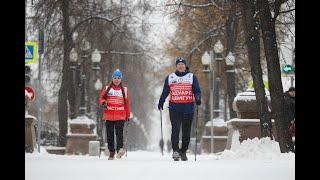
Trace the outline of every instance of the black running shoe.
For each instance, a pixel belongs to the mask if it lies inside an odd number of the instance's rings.
[[[179,152],[175,151],[174,151],[172,155],[172,157],[174,160],[175,161],[179,161],[180,160],[180,156]]]
[[[188,159],[186,155],[186,152],[180,152],[180,156],[182,161],[187,161]]]

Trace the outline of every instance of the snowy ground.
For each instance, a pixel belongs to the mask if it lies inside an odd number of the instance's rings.
[[[25,174],[26,180],[103,180],[107,179],[118,180],[116,179],[131,180],[135,179],[144,180],[168,180],[172,179],[195,180],[205,179],[210,180],[271,180],[291,180],[295,179],[295,155],[292,153],[280,154],[276,148],[276,142],[265,139],[252,139],[254,140],[245,141],[232,149],[219,154],[211,155],[205,154],[197,155],[197,162],[194,161],[194,154],[188,154],[189,161],[182,161],[174,162],[171,158],[171,154],[166,153],[163,157],[159,152],[150,152],[142,151],[128,152],[128,156],[121,160],[108,161],[106,156],[97,157],[66,155],[55,155],[44,153],[25,154]]]

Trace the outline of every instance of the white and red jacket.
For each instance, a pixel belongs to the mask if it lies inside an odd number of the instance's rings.
[[[103,118],[105,120],[115,121],[120,120],[127,120],[130,116],[130,100],[127,87],[123,87],[125,94],[125,103],[124,101],[122,92],[121,87],[123,85],[115,86],[113,83],[107,95],[106,96],[106,92],[109,86],[105,86],[101,91],[100,95],[99,102],[102,106],[103,102],[107,102],[107,108],[105,108]]]
[[[170,88],[170,100],[168,100],[172,103],[190,103],[194,102],[194,95],[192,87],[193,81],[193,74],[191,73],[189,73],[184,76],[180,77],[178,76],[174,73],[173,73],[169,75],[168,84]]]

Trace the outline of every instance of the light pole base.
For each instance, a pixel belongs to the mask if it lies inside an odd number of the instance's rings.
[[[98,137],[96,131],[96,123],[91,119],[85,116],[81,116],[76,119],[69,121],[69,132],[67,135],[66,154],[73,154],[80,155],[80,154],[84,155],[89,153],[89,142],[92,141],[97,141]]]

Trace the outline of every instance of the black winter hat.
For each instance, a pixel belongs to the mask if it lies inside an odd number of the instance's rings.
[[[179,63],[184,63],[186,66],[186,62],[185,58],[181,57],[177,57],[176,60],[176,65]]]
[[[295,91],[295,87],[290,87],[288,91],[288,92],[293,91]]]

